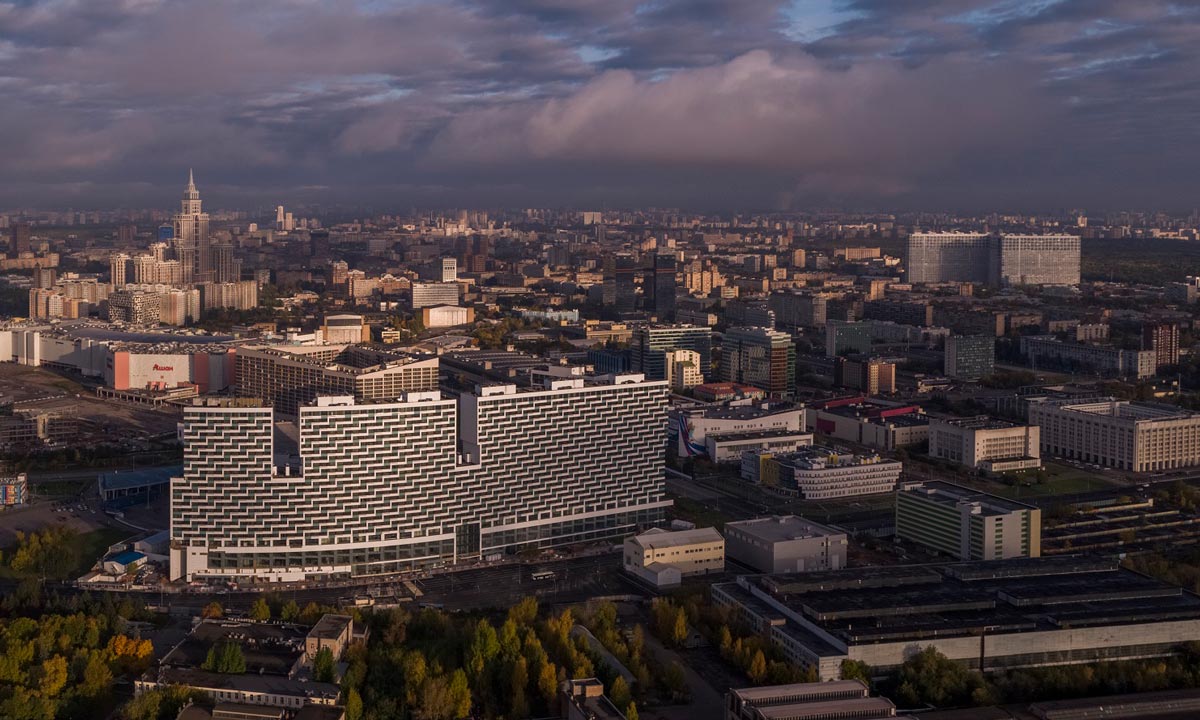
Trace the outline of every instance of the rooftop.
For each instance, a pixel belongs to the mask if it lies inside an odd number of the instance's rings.
[[[947,506],[956,507],[961,504],[971,503],[980,505],[982,516],[1003,515],[1016,511],[1036,509],[1036,506],[979,491],[975,489],[937,480],[907,485],[900,491],[918,495],[926,500]]]
[[[157,680],[159,684],[183,685],[203,690],[227,690],[260,693],[291,697],[314,698],[325,700],[335,700],[340,695],[340,688],[336,684],[311,681],[303,681],[281,676],[250,674],[223,674],[194,669],[173,667],[161,667],[158,673]]]
[[[670,531],[654,528],[632,538],[632,540],[645,548],[653,548],[657,549],[675,547],[680,547],[705,543],[723,542],[725,540],[716,529],[710,527],[678,531]]]
[[[322,616],[315,626],[309,631],[308,636],[321,639],[336,639],[352,624],[353,620],[350,616],[327,614]]]
[[[183,465],[120,471],[100,473],[99,482],[101,492],[108,490],[117,490],[169,483],[172,477],[183,476]]]
[[[935,421],[960,428],[974,430],[981,430],[1004,429],[1019,427],[1013,423],[991,418],[985,414],[967,418],[935,418]]]
[[[844,534],[840,531],[793,515],[784,515],[726,523],[725,528],[734,529],[752,535],[766,542],[777,542],[831,535]]]

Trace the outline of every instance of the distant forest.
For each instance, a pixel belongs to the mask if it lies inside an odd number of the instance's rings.
[[[1086,239],[1082,243],[1081,271],[1084,280],[1126,282],[1159,285],[1169,282],[1183,281],[1185,276],[1200,274],[1200,242],[1159,239]]]

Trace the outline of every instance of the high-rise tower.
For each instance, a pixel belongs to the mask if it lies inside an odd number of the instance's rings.
[[[213,281],[209,233],[209,217],[207,213],[202,212],[200,196],[194,182],[193,174],[189,169],[189,180],[181,204],[181,212],[174,217],[174,241],[176,254],[183,267],[183,282],[188,283],[200,283]]]

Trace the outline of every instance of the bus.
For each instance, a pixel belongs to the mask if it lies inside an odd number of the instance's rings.
[[[549,580],[555,579],[556,575],[554,571],[544,570],[542,571],[538,571],[531,574],[532,579],[536,581]]]

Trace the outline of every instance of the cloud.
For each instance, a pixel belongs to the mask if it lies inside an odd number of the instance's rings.
[[[701,208],[820,202],[938,207],[1192,204],[1192,172],[1200,156],[1194,133],[1200,110],[1200,7],[1166,0],[926,0],[832,0],[815,4],[775,0],[181,0],[0,0],[0,203],[85,204],[89,188],[122,188],[122,204],[173,202],[181,169],[193,164],[225,204],[296,193],[364,203],[675,204]]]

